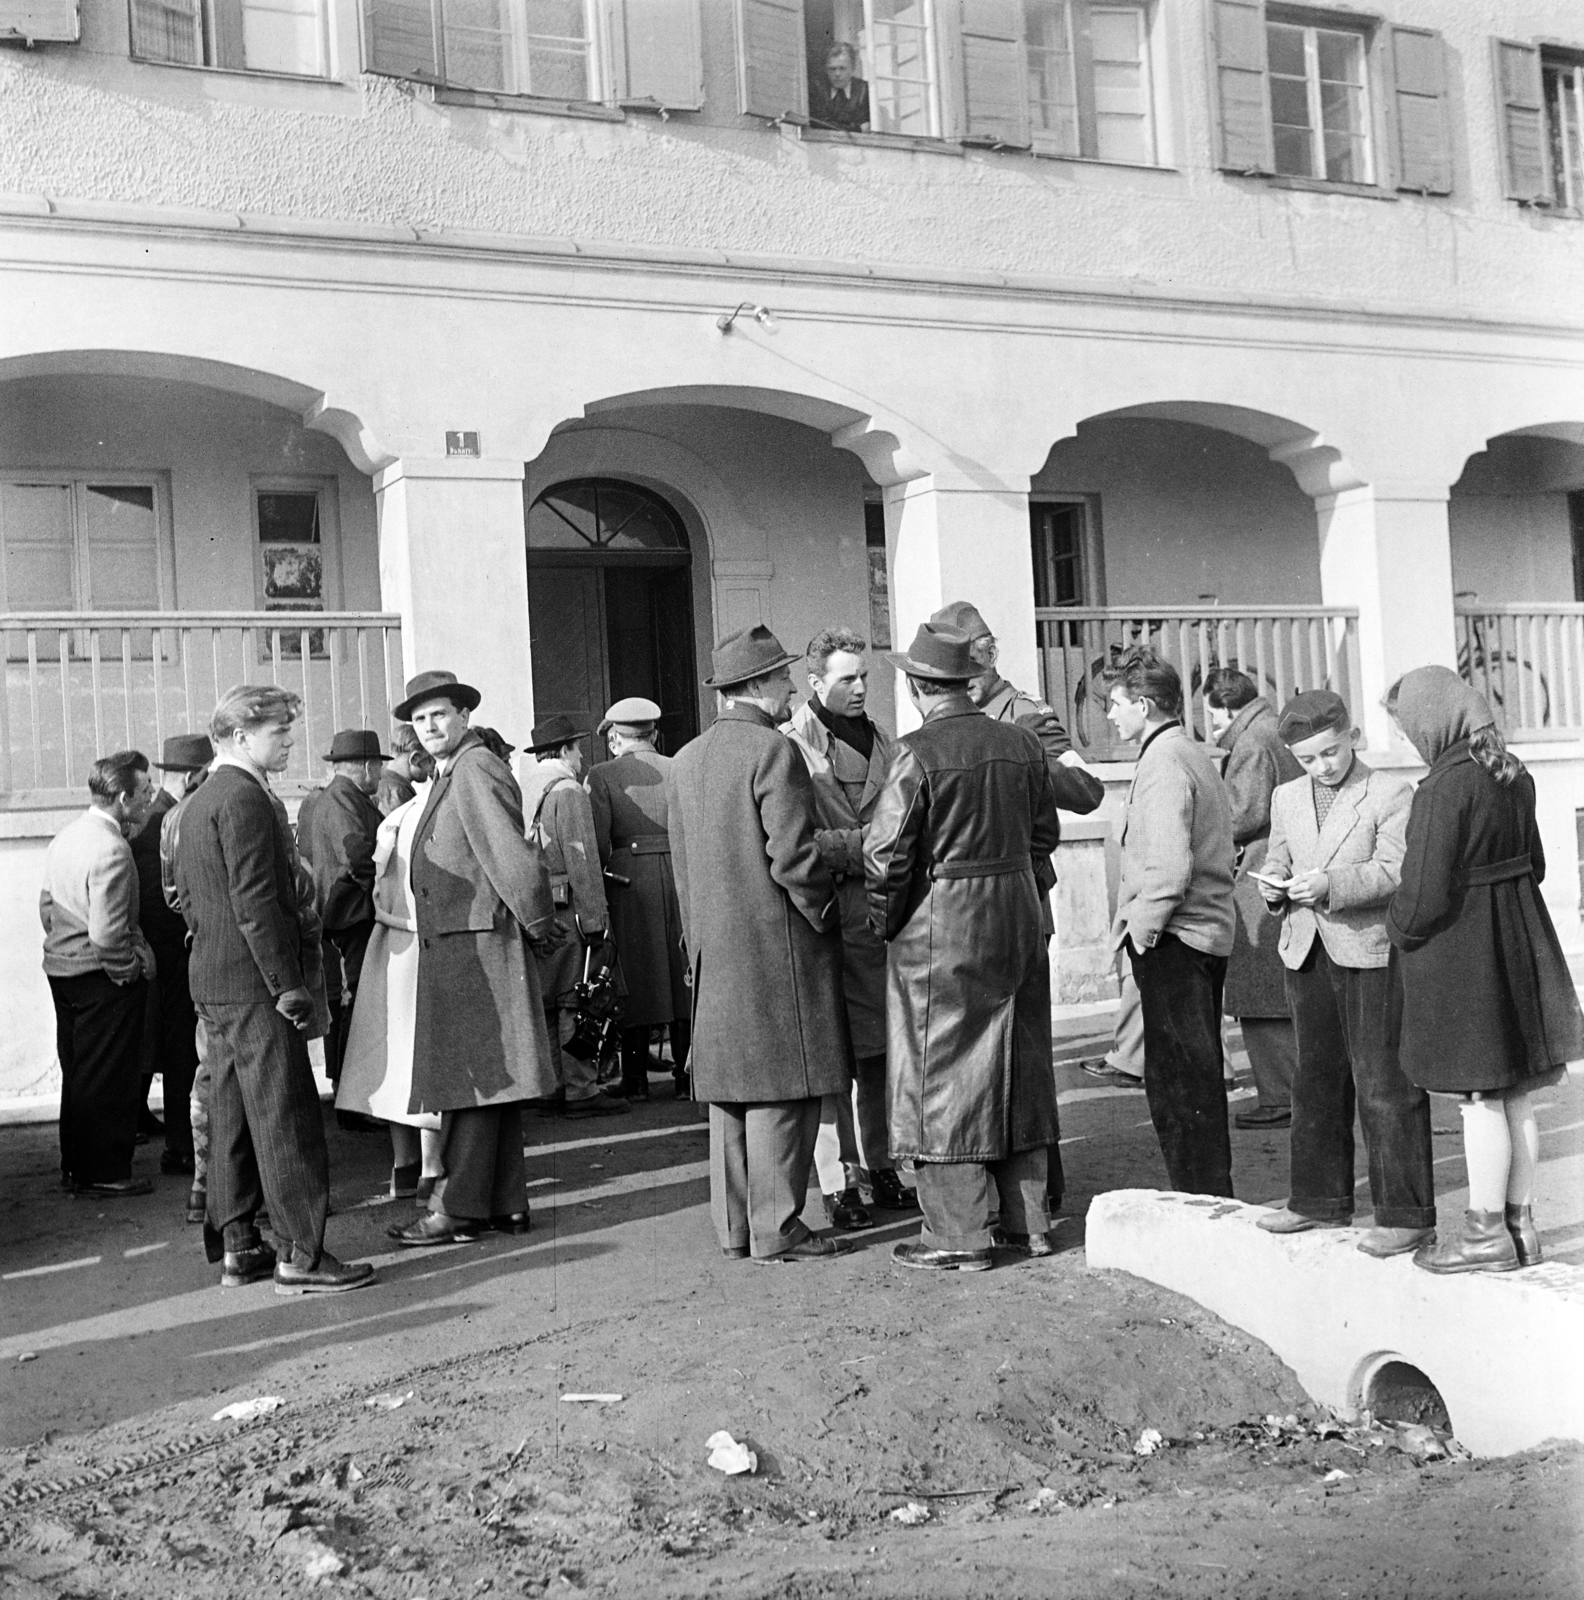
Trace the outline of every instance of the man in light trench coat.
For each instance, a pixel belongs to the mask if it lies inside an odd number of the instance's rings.
[[[989,719],[970,702],[966,685],[977,670],[965,633],[926,622],[905,654],[886,658],[906,674],[910,696],[925,720],[901,738],[863,844],[872,927],[887,940],[887,1028],[891,1155],[914,1158],[924,1225],[919,1240],[897,1244],[892,1255],[905,1267],[981,1271],[991,1266],[990,1181],[998,1188],[1002,1245],[1025,1256],[1049,1255],[1048,1150],[1059,1137],[1051,1049],[1049,973],[1040,907],[1054,880],[1050,857],[1061,837],[1056,798],[1040,741],[1029,729]]]
[[[842,948],[834,885],[817,846],[815,792],[802,758],[777,729],[786,719],[793,689],[787,664],[796,659],[760,624],[721,640],[706,685],[720,692],[717,722],[678,753],[666,774],[670,840],[693,993],[692,1067],[694,1098],[710,1103],[711,1211],[724,1255],[779,1263],[839,1254],[839,1242],[812,1233],[801,1220],[823,1095],[850,1093],[853,1061],[842,990]]]
[[[520,788],[508,768],[467,725],[482,696],[449,672],[430,671],[410,680],[396,720],[411,721],[437,772],[413,839],[411,873],[419,947],[413,1070],[409,1111],[441,1114],[440,1157],[446,1175],[436,1183],[429,1213],[390,1234],[402,1245],[423,1246],[477,1239],[488,1228],[515,1233],[528,1231],[521,1102],[550,1095],[557,1085],[536,964],[528,955],[549,955],[567,936],[556,916],[541,852],[525,835]]]

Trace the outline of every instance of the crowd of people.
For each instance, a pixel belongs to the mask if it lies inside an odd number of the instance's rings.
[[[438,669],[408,681],[388,753],[372,730],[337,731],[293,829],[271,779],[289,764],[301,706],[284,688],[242,685],[222,697],[207,731],[165,741],[156,791],[145,756],[126,750],[94,763],[88,809],[50,844],[41,908],[62,1071],[62,1186],[101,1199],[150,1193],[130,1170],[150,1071],[164,1074],[164,1171],[192,1174],[189,1210],[227,1287],[272,1277],[281,1294],[341,1292],[373,1283],[372,1265],[340,1262],[324,1248],[330,1162],[308,1040],[321,1038],[340,1121],[391,1138],[391,1193],[421,1207],[390,1235],[414,1249],[528,1231],[523,1111],[576,1119],[621,1116],[660,1073],[709,1109],[711,1215],[724,1256],[778,1264],[831,1258],[880,1211],[921,1214],[921,1232],[892,1250],[903,1267],[985,1271],[999,1252],[1044,1257],[1063,1196],[1048,953],[1062,811],[1094,812],[1106,797],[1049,706],[1001,679],[994,636],[974,605],[945,606],[893,655],[919,726],[892,738],[868,715],[868,643],[832,627],[795,655],[760,625],[721,639],[711,658],[716,720],[672,758],[657,751],[660,705],[623,698],[591,732],[559,714],[533,728],[516,776],[502,735],[473,721],[482,691]],[[1171,1189],[1233,1194],[1223,1013],[1238,1019],[1259,1094],[1239,1125],[1290,1128],[1291,1194],[1258,1223],[1276,1234],[1349,1226],[1354,1215],[1354,1114],[1363,1124],[1373,1222],[1358,1247],[1438,1272],[1507,1271],[1541,1259],[1531,1208],[1537,1136],[1531,1094],[1584,1055],[1584,1017],[1537,885],[1545,873],[1532,784],[1478,695],[1447,668],[1410,671],[1390,692],[1388,710],[1429,771],[1416,789],[1365,764],[1349,707],[1331,690],[1303,691],[1277,710],[1241,670],[1217,668],[1202,685],[1215,752],[1185,724],[1185,686],[1169,661],[1138,648],[1106,670],[1109,720],[1138,754],[1120,831],[1121,873],[1113,936],[1124,983],[1114,1051],[1091,1072],[1144,1087]],[[1460,1097],[1469,1185],[1464,1226],[1437,1237],[1428,1094]],[[811,1178],[822,1193],[827,1230],[802,1222]],[[610,757],[586,766],[591,737]],[[795,665],[808,693],[793,710]]]

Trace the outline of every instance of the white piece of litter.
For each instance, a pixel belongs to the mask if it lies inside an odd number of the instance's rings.
[[[1352,1475],[1340,1468],[1334,1468],[1324,1475],[1322,1482],[1327,1484],[1339,1482],[1350,1479]]]
[[[403,1395],[391,1393],[372,1396],[366,1399],[365,1403],[366,1407],[390,1410],[397,1409],[413,1398],[414,1391],[409,1391]]]
[[[1157,1452],[1165,1443],[1163,1436],[1157,1429],[1150,1428],[1144,1430],[1133,1447],[1133,1454],[1142,1457],[1148,1457]]]
[[[26,1363],[34,1361],[38,1358],[36,1352],[25,1352],[18,1355],[18,1359],[19,1363]]]
[[[214,1413],[211,1420],[217,1422],[223,1420],[246,1420],[254,1417],[271,1413],[284,1403],[283,1397],[275,1396],[264,1396],[245,1401],[233,1403]]]
[[[304,1576],[311,1580],[341,1576],[347,1571],[347,1564],[343,1557],[334,1551],[326,1549],[306,1563],[304,1570]]]
[[[559,1396],[563,1403],[613,1404],[623,1400],[624,1396],[620,1393],[598,1392],[588,1393],[566,1393]]]
[[[909,1501],[908,1503],[893,1510],[889,1519],[906,1526],[917,1526],[929,1521],[932,1515],[928,1506],[916,1501]]]
[[[734,1439],[728,1431],[720,1430],[710,1436],[704,1443],[710,1452],[707,1465],[727,1475],[750,1474],[757,1472],[758,1461],[756,1453]]]

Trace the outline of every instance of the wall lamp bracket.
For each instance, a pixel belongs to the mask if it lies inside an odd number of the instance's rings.
[[[730,333],[739,316],[745,312],[749,313],[752,319],[773,335],[778,329],[778,324],[769,308],[761,304],[743,301],[730,311],[721,315],[716,318],[716,326],[722,334]]]

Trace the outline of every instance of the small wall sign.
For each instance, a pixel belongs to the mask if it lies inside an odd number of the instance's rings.
[[[447,457],[457,456],[478,458],[481,454],[479,433],[475,431],[447,431],[445,436]]]

